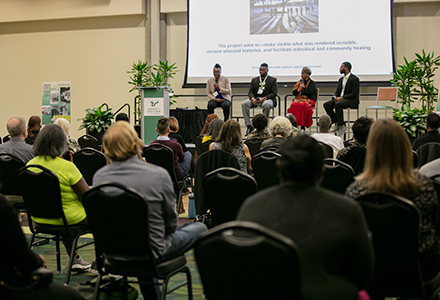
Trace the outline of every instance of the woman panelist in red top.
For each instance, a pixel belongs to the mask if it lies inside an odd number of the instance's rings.
[[[294,115],[297,121],[298,126],[301,126],[301,130],[305,130],[305,127],[310,127],[312,124],[312,119],[313,111],[315,107],[316,98],[315,97],[316,87],[316,83],[310,79],[311,71],[309,67],[303,67],[301,73],[301,79],[296,83],[292,92],[295,97],[290,107],[286,112]]]

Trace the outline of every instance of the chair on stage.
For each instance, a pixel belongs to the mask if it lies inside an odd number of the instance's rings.
[[[107,274],[122,275],[124,283],[131,282],[126,277],[145,277],[158,278],[162,283],[149,282],[155,284],[162,285],[162,294],[161,299],[166,299],[166,295],[187,284],[188,299],[192,299],[192,290],[190,269],[186,266],[186,257],[182,255],[167,261],[158,262],[153,254],[151,246],[148,217],[149,213],[146,199],[135,190],[116,183],[105,183],[94,187],[83,195],[83,201],[91,229],[95,239],[95,246],[96,260],[99,274],[93,299],[99,299],[100,283],[103,276]],[[186,280],[170,290],[168,290],[169,279],[181,272],[186,273]]]
[[[376,106],[371,106],[366,108],[366,116],[368,116],[368,110],[373,108],[376,112],[376,121],[378,118],[378,110],[382,109],[385,110],[385,118],[387,118],[387,113],[388,109],[392,109],[397,107],[397,103],[396,99],[397,99],[398,88],[396,87],[378,87],[376,102]],[[394,100],[395,104],[394,107],[385,105],[379,105],[379,101],[389,101],[393,102]]]
[[[232,221],[218,226],[205,233],[196,241],[194,252],[207,300],[213,300],[228,299],[232,300],[247,299],[301,299],[301,280],[300,251],[294,242],[290,239],[261,225],[252,222],[238,221]]]

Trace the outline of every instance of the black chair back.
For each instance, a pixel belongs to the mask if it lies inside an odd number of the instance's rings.
[[[79,138],[78,137],[78,142],[81,148],[85,148],[87,147],[95,149],[99,151],[100,149],[99,145],[99,141],[93,136],[87,134],[85,135],[84,135]]]
[[[174,164],[174,153],[172,149],[165,145],[159,143],[155,143],[147,146],[143,148],[143,154],[147,162],[160,166],[166,169],[170,175],[173,182],[177,183],[177,177],[175,173]]]
[[[206,296],[209,300],[230,299],[286,299],[287,295],[289,299],[301,299],[300,258],[299,249],[291,239],[255,223],[240,221],[235,221],[220,225],[203,234],[195,243],[195,256]]]
[[[363,195],[356,199],[362,206],[366,217],[369,228],[372,233],[372,238],[375,254],[375,271],[373,279],[370,286],[371,293],[375,295],[394,296],[411,296],[424,294],[422,286],[422,277],[418,259],[419,227],[420,222],[418,209],[411,201],[399,196],[387,193],[380,193],[376,192]]]
[[[411,149],[413,156],[413,167],[416,168],[414,169],[419,168],[419,156],[416,151],[412,150]]]
[[[423,166],[425,164],[440,157],[440,143],[436,143],[432,142],[433,143],[428,143],[419,147],[416,151],[419,156],[418,165],[419,168]]]
[[[322,148],[324,154],[324,158],[332,158],[334,157],[334,153],[333,148],[329,145],[322,142],[318,141]]]
[[[266,151],[260,153],[253,157],[251,162],[254,173],[255,178],[258,184],[258,190],[260,191],[266,188],[279,184],[280,182],[276,165],[276,160],[282,156],[275,152],[270,151]]]
[[[5,135],[7,136],[3,137],[3,143],[4,143],[8,142],[11,138],[10,135]]]
[[[204,142],[201,144],[201,152],[198,154],[200,155],[210,150],[209,149],[210,144],[214,142],[213,140],[209,140]]]
[[[200,135],[198,136],[194,139],[194,143],[196,148],[196,151],[199,157],[202,153],[202,149],[201,147],[203,136],[204,135]]]
[[[132,189],[116,183],[105,183],[94,187],[88,191],[83,196],[83,204],[87,214],[89,225],[94,236],[98,269],[101,273],[105,259],[114,259],[121,262],[127,260],[142,262],[142,267],[147,267],[155,270],[155,260],[150,247],[149,227],[148,218],[148,206],[146,201],[142,195]]]
[[[91,186],[92,184],[94,174],[102,167],[106,165],[106,159],[105,155],[101,152],[92,148],[84,148],[73,155],[73,162],[77,167],[80,171],[88,185]]]
[[[4,195],[21,195],[21,193],[18,181],[17,174],[18,170],[25,166],[25,163],[19,158],[12,154],[6,153],[0,153],[0,180],[2,184],[0,187],[0,193]]]
[[[248,146],[251,157],[254,157],[260,150],[262,142],[262,140],[257,138],[251,138],[244,141],[244,143]]]
[[[223,167],[208,173],[203,180],[203,186],[205,197],[207,207],[211,210],[212,215],[213,225],[218,225],[227,222],[235,220],[237,213],[245,199],[257,192],[257,183],[253,177],[238,170],[233,168]]]
[[[347,164],[336,159],[327,158],[323,160],[326,167],[321,185],[321,186],[333,191],[344,194],[347,188],[354,180],[354,171],[352,167]]]
[[[211,150],[206,152],[199,157],[196,164],[195,171],[195,178],[194,193],[196,209],[196,214],[198,215],[206,213],[207,208],[205,199],[205,195],[203,187],[203,180],[206,174],[212,171],[222,167],[231,167],[240,170],[240,168],[236,157],[229,153],[222,150]]]

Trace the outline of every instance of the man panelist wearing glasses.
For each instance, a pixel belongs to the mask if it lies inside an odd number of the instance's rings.
[[[230,115],[231,97],[231,88],[229,80],[227,77],[221,76],[221,67],[217,62],[213,69],[213,73],[214,77],[208,79],[206,87],[206,93],[209,99],[207,107],[208,111],[208,115],[214,113],[214,108],[220,107],[223,109],[224,121],[228,120]]]
[[[268,119],[269,117],[270,109],[277,106],[276,99],[278,88],[277,83],[277,79],[268,75],[268,64],[262,63],[259,69],[260,76],[252,79],[251,81],[248,96],[249,94],[249,99],[242,102],[242,109],[243,115],[247,129],[245,136],[246,136],[253,130],[251,123],[249,113],[251,108],[258,107],[256,106],[263,108],[263,113]]]

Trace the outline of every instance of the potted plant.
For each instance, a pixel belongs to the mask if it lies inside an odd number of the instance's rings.
[[[416,54],[416,60],[408,61],[404,56],[404,64],[398,66],[398,69],[393,74],[393,79],[391,79],[391,83],[398,88],[398,98],[397,102],[401,104],[400,109],[394,109],[393,117],[404,129],[412,140],[425,133],[425,120],[428,113],[432,111],[434,107],[434,103],[438,90],[434,85],[433,77],[435,72],[440,64],[440,56],[434,58],[434,53],[429,53],[427,56],[424,49],[421,54]],[[411,109],[411,104],[417,100],[422,101],[422,108],[415,108]]]
[[[135,126],[140,125],[141,109],[141,95],[140,90],[136,89],[139,87],[167,87],[170,92],[170,106],[178,102],[176,100],[177,97],[173,95],[171,84],[167,81],[174,76],[178,71],[175,63],[171,64],[167,61],[159,61],[160,64],[148,65],[148,62],[143,62],[139,60],[137,63],[133,63],[131,70],[127,71],[127,73],[131,74],[129,83],[132,87],[129,92],[138,91],[137,95],[135,97],[134,102]]]
[[[114,115],[111,108],[109,108],[106,110],[101,110],[104,104],[96,108],[90,109],[86,109],[86,114],[84,118],[77,119],[82,122],[80,126],[79,130],[86,128],[86,133],[93,136],[98,139],[99,144],[102,144],[102,137],[106,129],[110,127],[114,118]]]

